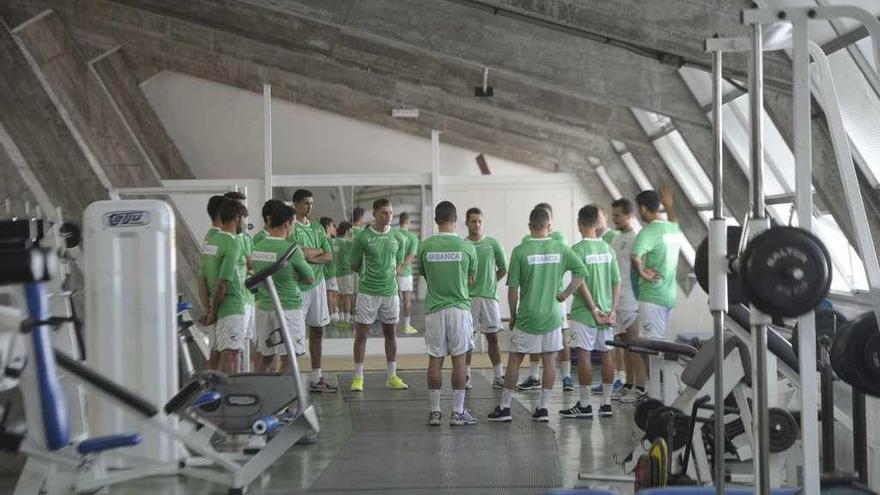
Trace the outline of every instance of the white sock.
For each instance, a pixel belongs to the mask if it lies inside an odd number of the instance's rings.
[[[531,362],[530,365],[530,376],[536,380],[539,380],[541,377],[540,366],[540,362],[535,361],[537,362]]]
[[[355,363],[354,366],[354,377],[361,378],[363,378],[364,374],[364,363]]]
[[[553,391],[550,389],[542,388],[538,408],[541,409],[545,409],[551,393]]]
[[[454,401],[453,412],[461,414],[464,410],[465,397],[466,391],[464,390],[454,390]]]
[[[581,406],[586,407],[590,402],[590,397],[591,393],[589,385],[579,385],[579,399]]]
[[[466,366],[466,375],[468,378],[469,379],[471,375],[471,366]]]
[[[500,363],[496,365],[494,365],[494,374],[495,378],[501,378],[504,374],[502,365]]]
[[[617,373],[617,380],[618,380],[622,383],[627,383],[627,375],[626,370],[619,370]]]
[[[560,364],[562,378],[571,378],[571,361],[561,361]]]
[[[320,381],[320,379],[323,375],[322,376],[322,371],[320,368],[316,368],[311,370],[311,381],[312,383],[316,383]]]
[[[440,403],[441,399],[441,390],[437,389],[438,390],[429,390],[431,412],[432,411],[441,411]]]
[[[613,387],[613,383],[603,383],[603,400],[602,405],[610,404],[611,402],[612,391]]]
[[[411,322],[411,317],[409,316],[406,316],[402,317],[402,327],[405,329],[409,327]]]
[[[510,408],[514,391],[505,388],[502,392],[502,398],[500,406],[502,409],[506,408]]]
[[[339,319],[339,314],[336,312],[335,312],[330,315],[331,321],[338,321]]]
[[[396,375],[397,365],[396,361],[391,361],[387,363],[388,371],[388,377],[390,378]]]

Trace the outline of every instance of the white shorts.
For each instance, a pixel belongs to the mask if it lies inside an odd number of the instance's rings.
[[[640,336],[647,339],[662,340],[666,340],[667,326],[673,309],[647,302],[639,302],[639,320]]]
[[[427,352],[431,357],[460,356],[474,349],[473,336],[473,326],[471,313],[463,309],[452,307],[442,309],[436,312],[425,315],[425,339]]]
[[[239,351],[243,351],[245,346],[246,338],[246,316],[242,314],[230,315],[220,319],[215,323],[213,335],[211,341],[211,351],[224,351],[228,350]]]
[[[324,327],[330,323],[329,313],[325,281],[323,279],[318,285],[307,291],[302,292],[303,309],[306,325],[310,327]]]
[[[509,352],[525,354],[537,354],[549,352],[557,352],[563,349],[562,330],[558,328],[548,333],[542,334],[532,334],[524,332],[518,329],[514,329],[511,335]]]
[[[411,274],[406,276],[398,276],[397,278],[398,288],[399,292],[413,292],[414,282],[414,278]]]
[[[280,333],[280,326],[275,311],[265,311],[257,309],[256,314],[256,352],[264,356],[287,355],[286,348],[283,344]],[[285,310],[283,316],[289,332],[295,353],[299,356],[305,355],[306,351],[305,341],[306,331],[303,309]]]
[[[332,277],[334,278],[330,278],[326,279],[326,287],[327,291],[338,292],[339,292],[338,282],[336,277]]]
[[[589,351],[607,352],[611,349],[605,342],[613,339],[613,330],[611,327],[599,328],[590,327],[578,321],[572,321],[570,330],[571,336],[571,346]]]
[[[639,315],[638,306],[629,308],[617,309],[616,316],[617,322],[616,322],[614,334],[616,335],[621,334],[625,334],[630,327],[636,323]]]
[[[246,334],[247,338],[253,340],[255,336],[255,306],[250,304],[245,304],[245,324]]]
[[[338,277],[337,276],[335,280],[337,284],[339,293],[345,295],[351,295],[355,293],[356,287],[356,274],[352,273],[347,275]]]
[[[561,302],[559,306],[560,307],[561,323],[561,328],[564,330],[569,328],[569,323],[567,319],[567,311],[566,302]]]
[[[360,293],[357,297],[355,312],[355,323],[371,325],[378,320],[381,324],[394,324],[398,322],[399,318],[399,296],[381,296],[365,294]]]
[[[499,301],[493,299],[478,297],[472,297],[470,310],[473,322],[474,331],[478,329],[483,333],[488,334],[498,333],[502,327]]]

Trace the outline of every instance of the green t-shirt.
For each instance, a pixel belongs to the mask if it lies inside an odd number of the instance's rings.
[[[259,232],[254,235],[252,240],[254,245],[254,246],[258,243],[264,239],[269,235],[266,229],[261,229]]]
[[[561,327],[560,303],[556,298],[564,273],[571,270],[573,276],[585,276],[585,266],[568,246],[551,238],[536,239],[529,237],[512,251],[507,282],[509,287],[519,288],[519,301],[516,314],[515,328],[527,333],[536,334],[545,334]]]
[[[348,237],[338,237],[333,240],[333,253],[335,269],[335,273],[337,277],[342,277],[351,274],[351,249],[353,240]]]
[[[248,275],[247,262],[248,257],[250,257],[253,250],[254,243],[252,237],[244,231],[237,236],[242,244],[242,248],[241,257],[237,268],[243,281],[247,279]],[[248,305],[253,306],[255,302],[255,298],[253,293],[247,290],[245,292],[245,303]]]
[[[332,248],[323,226],[318,222],[310,222],[306,224],[295,221],[291,240],[297,242],[302,248],[321,249],[326,253],[332,253]],[[324,278],[325,269],[326,265],[309,263],[314,273],[314,280],[312,284],[305,284],[301,283],[300,287],[302,291],[307,291],[318,285]]]
[[[314,277],[314,272],[307,262],[301,249],[297,248],[287,263],[272,276],[283,310],[294,310],[302,307],[300,284],[303,279]],[[288,239],[267,236],[254,246],[252,257],[255,272],[259,272],[269,267],[294,244]],[[257,308],[264,311],[270,311],[274,309],[270,294],[262,283],[258,290],[256,301]]]
[[[337,277],[337,269],[335,255],[335,244],[336,238],[327,237],[328,241],[330,245],[331,251],[334,256],[333,261],[323,266],[325,278],[330,279]]]
[[[612,240],[621,232],[617,231],[619,230],[609,229],[605,231],[601,237],[602,240],[609,244],[611,244]]]
[[[476,278],[476,283],[470,287],[469,296],[476,297],[498,300],[497,281],[497,271],[502,270],[506,270],[506,262],[504,250],[496,239],[489,236],[485,235],[477,241],[468,240],[476,250],[478,271]]]
[[[245,293],[244,280],[239,266],[243,244],[238,236],[217,229],[209,232],[206,237],[201,256],[201,276],[206,279],[210,297],[212,301],[218,280],[228,281],[228,286],[226,294],[217,311],[218,319],[233,315],[243,315],[245,311]]]
[[[554,230],[549,233],[549,238],[550,238],[567,246],[567,241],[564,235],[560,231]],[[531,239],[531,234],[527,234],[522,238],[521,243]]]
[[[425,305],[425,312],[429,314],[448,308],[454,307],[466,310],[470,309],[470,302],[468,278],[477,274],[478,266],[477,255],[473,245],[459,237],[454,233],[440,233],[429,238],[422,243],[418,253],[418,258],[428,290]]]
[[[385,232],[379,233],[371,227],[365,229],[358,234],[353,243],[351,253],[352,265],[360,261],[360,280],[358,286],[358,293],[380,296],[393,296],[397,294],[398,290],[396,269],[402,264],[404,259],[404,247],[399,235],[389,227]]]
[[[614,250],[604,240],[596,238],[585,238],[571,248],[586,267],[586,275],[585,282],[597,307],[604,312],[609,312],[613,306],[613,286],[620,283],[620,273]],[[598,325],[586,302],[576,291],[573,300],[571,315],[572,319],[593,328],[605,327],[608,325]]]
[[[405,243],[405,257],[412,256],[416,256],[419,250],[419,240],[415,233],[407,229],[398,228],[397,231],[400,234],[401,238]],[[401,273],[401,276],[413,276],[413,267],[415,260],[413,262],[407,265]]]
[[[677,296],[677,285],[676,280],[678,263],[681,244],[681,231],[678,224],[662,220],[654,220],[640,230],[633,245],[632,255],[643,258],[643,267],[656,270],[662,278],[657,282],[651,282],[639,277],[638,300],[670,308],[675,307]]]

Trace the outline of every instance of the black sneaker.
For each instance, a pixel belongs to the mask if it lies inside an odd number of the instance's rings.
[[[521,391],[530,390],[536,390],[541,388],[541,380],[533,377],[529,375],[524,381],[517,385],[517,389]]]
[[[537,408],[532,416],[533,421],[540,422],[549,422],[549,411],[545,408]]]
[[[575,405],[570,408],[559,411],[560,416],[566,418],[582,418],[589,419],[593,417],[593,413],[591,405],[588,405],[584,408],[579,401]]]
[[[604,404],[602,405],[601,405],[598,411],[598,415],[601,417],[609,417],[613,416],[613,413],[611,404]]]
[[[493,412],[487,415],[488,421],[493,422],[511,422],[512,420],[511,412],[509,407],[505,408],[502,408],[498,405]]]

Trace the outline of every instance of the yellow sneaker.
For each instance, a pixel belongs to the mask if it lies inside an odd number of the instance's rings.
[[[351,385],[350,390],[356,392],[362,392],[364,387],[364,381],[363,377],[353,377]]]
[[[411,326],[407,326],[404,330],[404,333],[410,335],[417,334],[418,332],[419,331],[415,328]]]
[[[409,387],[400,377],[395,374],[388,378],[386,382],[386,387],[395,390],[405,390],[409,388]]]

